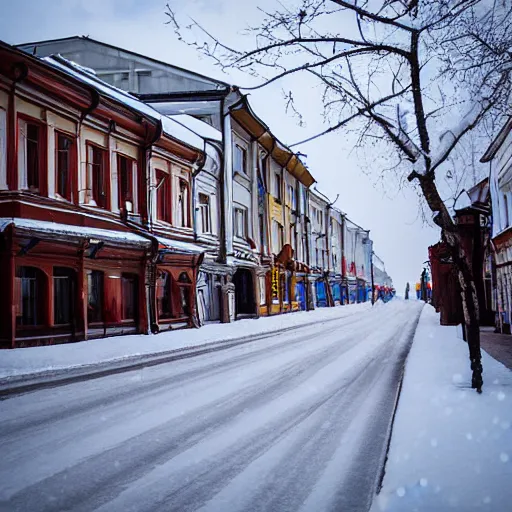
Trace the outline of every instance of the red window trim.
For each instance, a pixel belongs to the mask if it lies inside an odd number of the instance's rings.
[[[104,208],[103,206],[96,206],[101,209],[110,210],[111,208],[111,190],[109,149],[100,145],[89,140],[86,140],[86,168],[87,166],[86,182],[88,185],[88,173],[91,172],[90,164],[89,159],[89,147],[93,147],[102,151],[103,153],[103,163],[105,171],[104,176],[104,184],[106,199]],[[92,197],[96,202],[97,204],[96,198]]]
[[[20,149],[20,143],[23,142],[19,140],[19,121],[22,120],[28,123],[38,125],[40,129],[38,144],[38,166],[39,188],[38,195],[44,196],[48,196],[48,148],[47,125],[42,121],[25,114],[17,112],[16,129],[16,167],[17,171],[16,178],[16,189],[18,189],[20,171],[17,164],[17,160]],[[28,189],[23,190],[28,191]]]
[[[137,163],[137,160],[132,157],[126,155],[122,153],[117,153],[116,160],[117,158],[118,182],[118,205],[120,210],[125,207],[122,195],[122,184],[120,168],[121,168],[120,164],[121,158],[125,159],[131,164],[131,168],[129,171],[130,176],[129,185],[129,196],[131,197],[132,207],[133,208],[132,213],[135,211],[135,207],[136,203],[135,199],[133,182],[134,178],[134,163]]]
[[[187,189],[187,199],[188,199],[186,207],[187,219],[186,226],[180,226],[178,227],[190,228],[192,227],[191,210],[192,201],[191,194],[191,189],[189,181],[182,177],[178,177],[178,186],[181,187],[181,183],[185,184],[185,185]],[[178,193],[179,195],[179,190]]]
[[[55,131],[55,193],[67,200],[76,204],[78,204],[78,163],[77,143],[76,136],[73,134],[60,129]],[[68,188],[66,197],[61,196],[58,192],[58,135],[69,138],[72,142],[70,153]]]
[[[155,187],[159,182],[158,177],[161,175],[166,176],[165,181],[157,191],[156,203],[156,216],[157,220],[163,222],[172,223],[172,197],[171,174],[161,169],[156,168],[155,171],[156,182]],[[165,207],[164,212],[159,211],[161,210],[159,198],[161,193],[166,195],[166,199],[167,199]]]

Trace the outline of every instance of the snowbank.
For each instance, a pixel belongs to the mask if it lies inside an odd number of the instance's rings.
[[[483,394],[479,395],[469,387],[471,382],[467,345],[456,337],[455,327],[440,327],[438,316],[431,307],[424,307],[407,364],[394,426],[382,490],[374,501],[371,512],[424,512],[452,510],[468,511],[475,510],[503,512],[512,508],[512,372],[483,351],[484,382]]]
[[[265,318],[241,320],[230,324],[210,324],[197,329],[188,329],[164,332],[157,335],[133,335],[92,340],[82,342],[42,347],[24,348],[0,351],[0,379],[25,376],[51,371],[67,369],[75,369],[108,362],[120,362],[143,355],[157,355],[176,350],[227,341],[242,337],[273,332],[283,329],[350,316],[370,308],[370,303],[364,303],[332,308],[323,308],[308,312],[299,312]]]

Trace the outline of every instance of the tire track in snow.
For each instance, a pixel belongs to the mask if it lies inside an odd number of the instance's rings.
[[[290,444],[283,457],[287,464],[277,464],[274,470],[266,472],[268,485],[254,491],[259,497],[254,503],[267,503],[269,508],[243,508],[239,510],[297,510],[289,506],[291,502],[300,506],[300,501],[288,499],[291,489],[304,500],[311,490],[325,460],[334,451],[357,408],[378,380],[379,362],[389,349],[390,340],[376,344],[374,354],[362,364],[347,368],[334,381],[334,386],[312,394],[305,403],[298,402],[284,414],[274,414],[274,421],[264,421],[257,429],[245,424],[246,434],[236,442],[234,438],[215,456],[200,453],[217,437],[222,437],[247,416],[257,417],[283,398],[294,399],[294,390],[312,384],[334,360],[340,363],[372,336],[377,321],[383,329],[396,307],[390,305],[375,309],[374,314],[355,319],[350,327],[345,317],[332,328],[273,345],[253,350],[232,349],[215,356],[215,364],[206,362],[212,357],[203,356],[206,368],[202,379],[200,367],[189,369],[187,362],[181,384],[178,373],[157,378],[135,389],[114,388],[113,394],[121,394],[119,401],[110,396],[107,409],[119,409],[119,415],[112,415],[112,422],[137,422],[143,419],[127,406],[132,404],[133,410],[149,401],[152,408],[179,399],[179,386],[192,389],[191,395],[216,391],[215,380],[233,380],[233,388],[224,396],[205,400],[184,414],[139,430],[138,434],[121,441],[102,453],[81,458],[55,474],[26,485],[4,505],[10,510],[93,510],[103,503],[106,510],[127,510],[130,503],[140,507],[133,510],[194,510],[203,505],[210,511],[208,503],[238,481],[248,486],[245,476],[262,459],[282,450],[282,445]],[[102,409],[99,399],[92,398],[90,406],[69,418],[75,420]],[[296,356],[268,370],[267,365],[284,354],[294,355],[297,350]],[[256,374],[238,389],[239,373],[250,372],[252,366]],[[82,442],[92,442],[91,429],[102,422],[92,422],[84,432]],[[139,499],[125,501],[125,494],[132,488],[139,493]],[[297,473],[297,468],[316,458],[311,470]],[[345,332],[336,337],[335,331],[344,327],[358,329],[359,333]],[[403,326],[390,330],[392,336],[398,336]],[[181,458],[181,466],[173,472],[172,464]],[[307,351],[318,338],[317,352]],[[278,491],[272,481],[286,482]],[[321,427],[327,423],[337,426],[326,431]],[[274,498],[266,501],[262,498],[270,492]],[[77,433],[75,428],[63,446]],[[395,365],[394,354],[390,361],[391,366]],[[160,470],[161,476],[151,474]]]

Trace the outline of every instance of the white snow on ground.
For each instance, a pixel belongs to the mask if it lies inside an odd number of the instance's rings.
[[[367,512],[375,492],[402,369],[422,307],[418,302],[394,300],[384,306],[333,308],[343,318],[265,337],[255,342],[147,368],[23,394],[0,401],[0,510],[50,512],[73,511],[144,512],[167,511],[238,512]],[[245,328],[264,321],[237,323]],[[289,315],[291,321],[298,321],[299,315]]]
[[[455,328],[440,326],[438,316],[431,307],[426,307],[423,312],[409,357],[395,421],[382,491],[373,502],[372,512],[426,512],[452,510],[468,511],[475,510],[504,512],[512,509],[512,372],[483,351],[484,384],[483,394],[479,395],[470,388],[471,379],[467,345],[456,336]]]
[[[371,308],[370,302],[332,308],[322,308],[308,312],[299,312],[283,315],[242,320],[229,324],[209,324],[197,329],[188,329],[163,332],[157,335],[134,335],[106,338],[61,345],[4,350],[0,352],[0,378],[18,377],[52,370],[73,369],[105,362],[116,362],[144,354],[154,354],[216,342],[227,341],[241,337],[260,334],[291,327],[344,317],[365,311]]]

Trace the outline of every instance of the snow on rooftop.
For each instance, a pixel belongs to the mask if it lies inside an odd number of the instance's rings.
[[[129,108],[138,112],[156,121],[161,120],[164,133],[200,151],[204,151],[204,142],[202,137],[182,123],[177,122],[171,118],[161,114],[153,108],[127,92],[113,86],[100,79],[85,68],[72,61],[66,59],[59,55],[41,58],[48,64],[72,76],[76,79],[93,87],[101,93],[125,105]]]
[[[124,242],[150,245],[150,240],[134,233],[96,228],[85,227],[38,220],[17,218],[0,218],[0,232],[6,229],[8,225],[13,225],[17,228],[28,230],[34,230],[48,234],[74,236],[85,238],[97,238],[102,240],[120,243]]]
[[[205,122],[190,115],[184,114],[178,114],[176,115],[169,115],[168,117],[172,119],[176,122],[186,127],[200,136],[209,139],[214,140],[218,142],[222,142],[222,133],[218,130],[212,126]]]
[[[205,252],[205,249],[193,243],[169,239],[164,237],[155,235],[155,236],[160,244],[165,246],[168,250],[178,252],[185,252],[195,254],[199,254]]]

